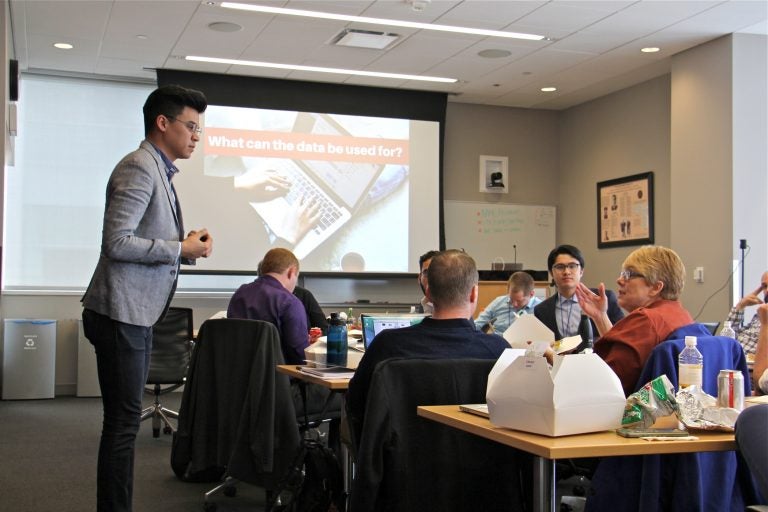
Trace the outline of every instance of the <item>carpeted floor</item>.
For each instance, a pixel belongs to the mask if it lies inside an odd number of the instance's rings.
[[[19,512],[83,512],[95,509],[95,488],[96,462],[102,415],[100,398],[60,397],[48,400],[0,401],[0,510]],[[158,440],[152,437],[151,419],[143,422],[137,440],[134,491],[134,512],[203,512],[203,494],[215,485],[184,483],[176,478],[170,467],[171,436],[162,434]],[[218,505],[217,512],[238,512],[248,510],[264,510],[264,492],[260,488],[243,484],[239,486],[237,496],[230,498],[219,494],[212,500]],[[172,393],[164,396],[162,402],[171,409],[177,410],[182,393]]]

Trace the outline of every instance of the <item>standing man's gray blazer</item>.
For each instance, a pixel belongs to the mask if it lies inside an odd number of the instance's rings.
[[[180,259],[180,242],[184,237],[181,210],[167,179],[168,169],[156,149],[144,139],[137,150],[124,157],[114,169],[108,182],[101,250],[97,267],[83,299],[83,306],[117,321],[140,326],[152,326],[164,313],[176,284]]]

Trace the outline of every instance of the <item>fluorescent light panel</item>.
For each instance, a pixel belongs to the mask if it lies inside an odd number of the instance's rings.
[[[507,38],[533,40],[544,40],[545,36],[540,35],[482,29],[444,25],[413,22],[398,20],[356,16],[302,10],[237,3],[233,2],[223,2],[219,5],[225,8],[265,13],[297,16],[353,22],[428,30],[458,33]]]
[[[185,59],[191,61],[258,67],[302,71],[352,75],[394,79],[424,81],[446,83],[456,83],[458,79],[439,77],[379,72],[348,69],[295,65],[254,61],[198,56],[186,56]]]

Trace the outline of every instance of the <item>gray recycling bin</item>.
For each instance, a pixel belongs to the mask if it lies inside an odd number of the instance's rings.
[[[40,319],[5,319],[4,326],[2,399],[33,399],[54,398],[55,386],[56,324],[56,320]]]

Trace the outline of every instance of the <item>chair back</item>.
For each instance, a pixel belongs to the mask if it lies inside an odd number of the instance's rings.
[[[592,480],[592,493],[587,500],[587,511],[611,510],[618,512],[638,512],[646,510],[686,510],[695,511],[744,510],[744,504],[753,501],[755,493],[754,484],[745,463],[737,457],[735,451],[605,458],[600,461]],[[707,327],[700,324],[692,324],[676,330],[668,340],[661,343],[652,351],[639,377],[635,392],[646,383],[663,374],[678,388],[678,356],[685,346],[684,336],[691,335],[697,336],[697,347],[703,356],[703,389],[708,395],[717,396],[717,376],[721,369],[740,370],[744,376],[745,396],[751,393],[749,373],[743,350],[735,339],[710,335]]]
[[[697,349],[702,353],[703,361],[702,389],[708,394],[716,397],[718,392],[717,385],[717,378],[720,371],[724,369],[741,371],[744,377],[744,391],[746,396],[751,395],[751,380],[744,352],[740,344],[734,338],[708,335],[703,336],[697,335]],[[674,386],[678,390],[678,356],[685,347],[684,337],[670,339],[656,346],[651,353],[641,373],[634,391],[640,390],[645,383],[665,373]]]
[[[189,308],[170,307],[163,318],[158,321],[153,327],[153,339],[152,352],[147,384],[179,384],[183,382],[186,376],[191,356],[193,335],[193,310]]]
[[[467,359],[389,359],[378,364],[372,378],[357,452],[356,469],[350,500],[350,511],[470,510],[518,510],[523,508],[521,477],[527,479],[532,475],[529,455],[417,416],[417,405],[484,403],[488,374],[496,361]]]
[[[702,325],[707,328],[707,329],[711,335],[716,335],[720,322],[701,322],[701,326]]]
[[[171,456],[172,468],[181,479],[196,480],[202,475],[215,479],[224,475],[271,489],[287,470],[299,447],[299,432],[288,377],[276,372],[276,365],[283,363],[279,332],[271,323],[256,320],[217,319],[204,321],[199,330],[179,413],[178,431],[175,436]]]

